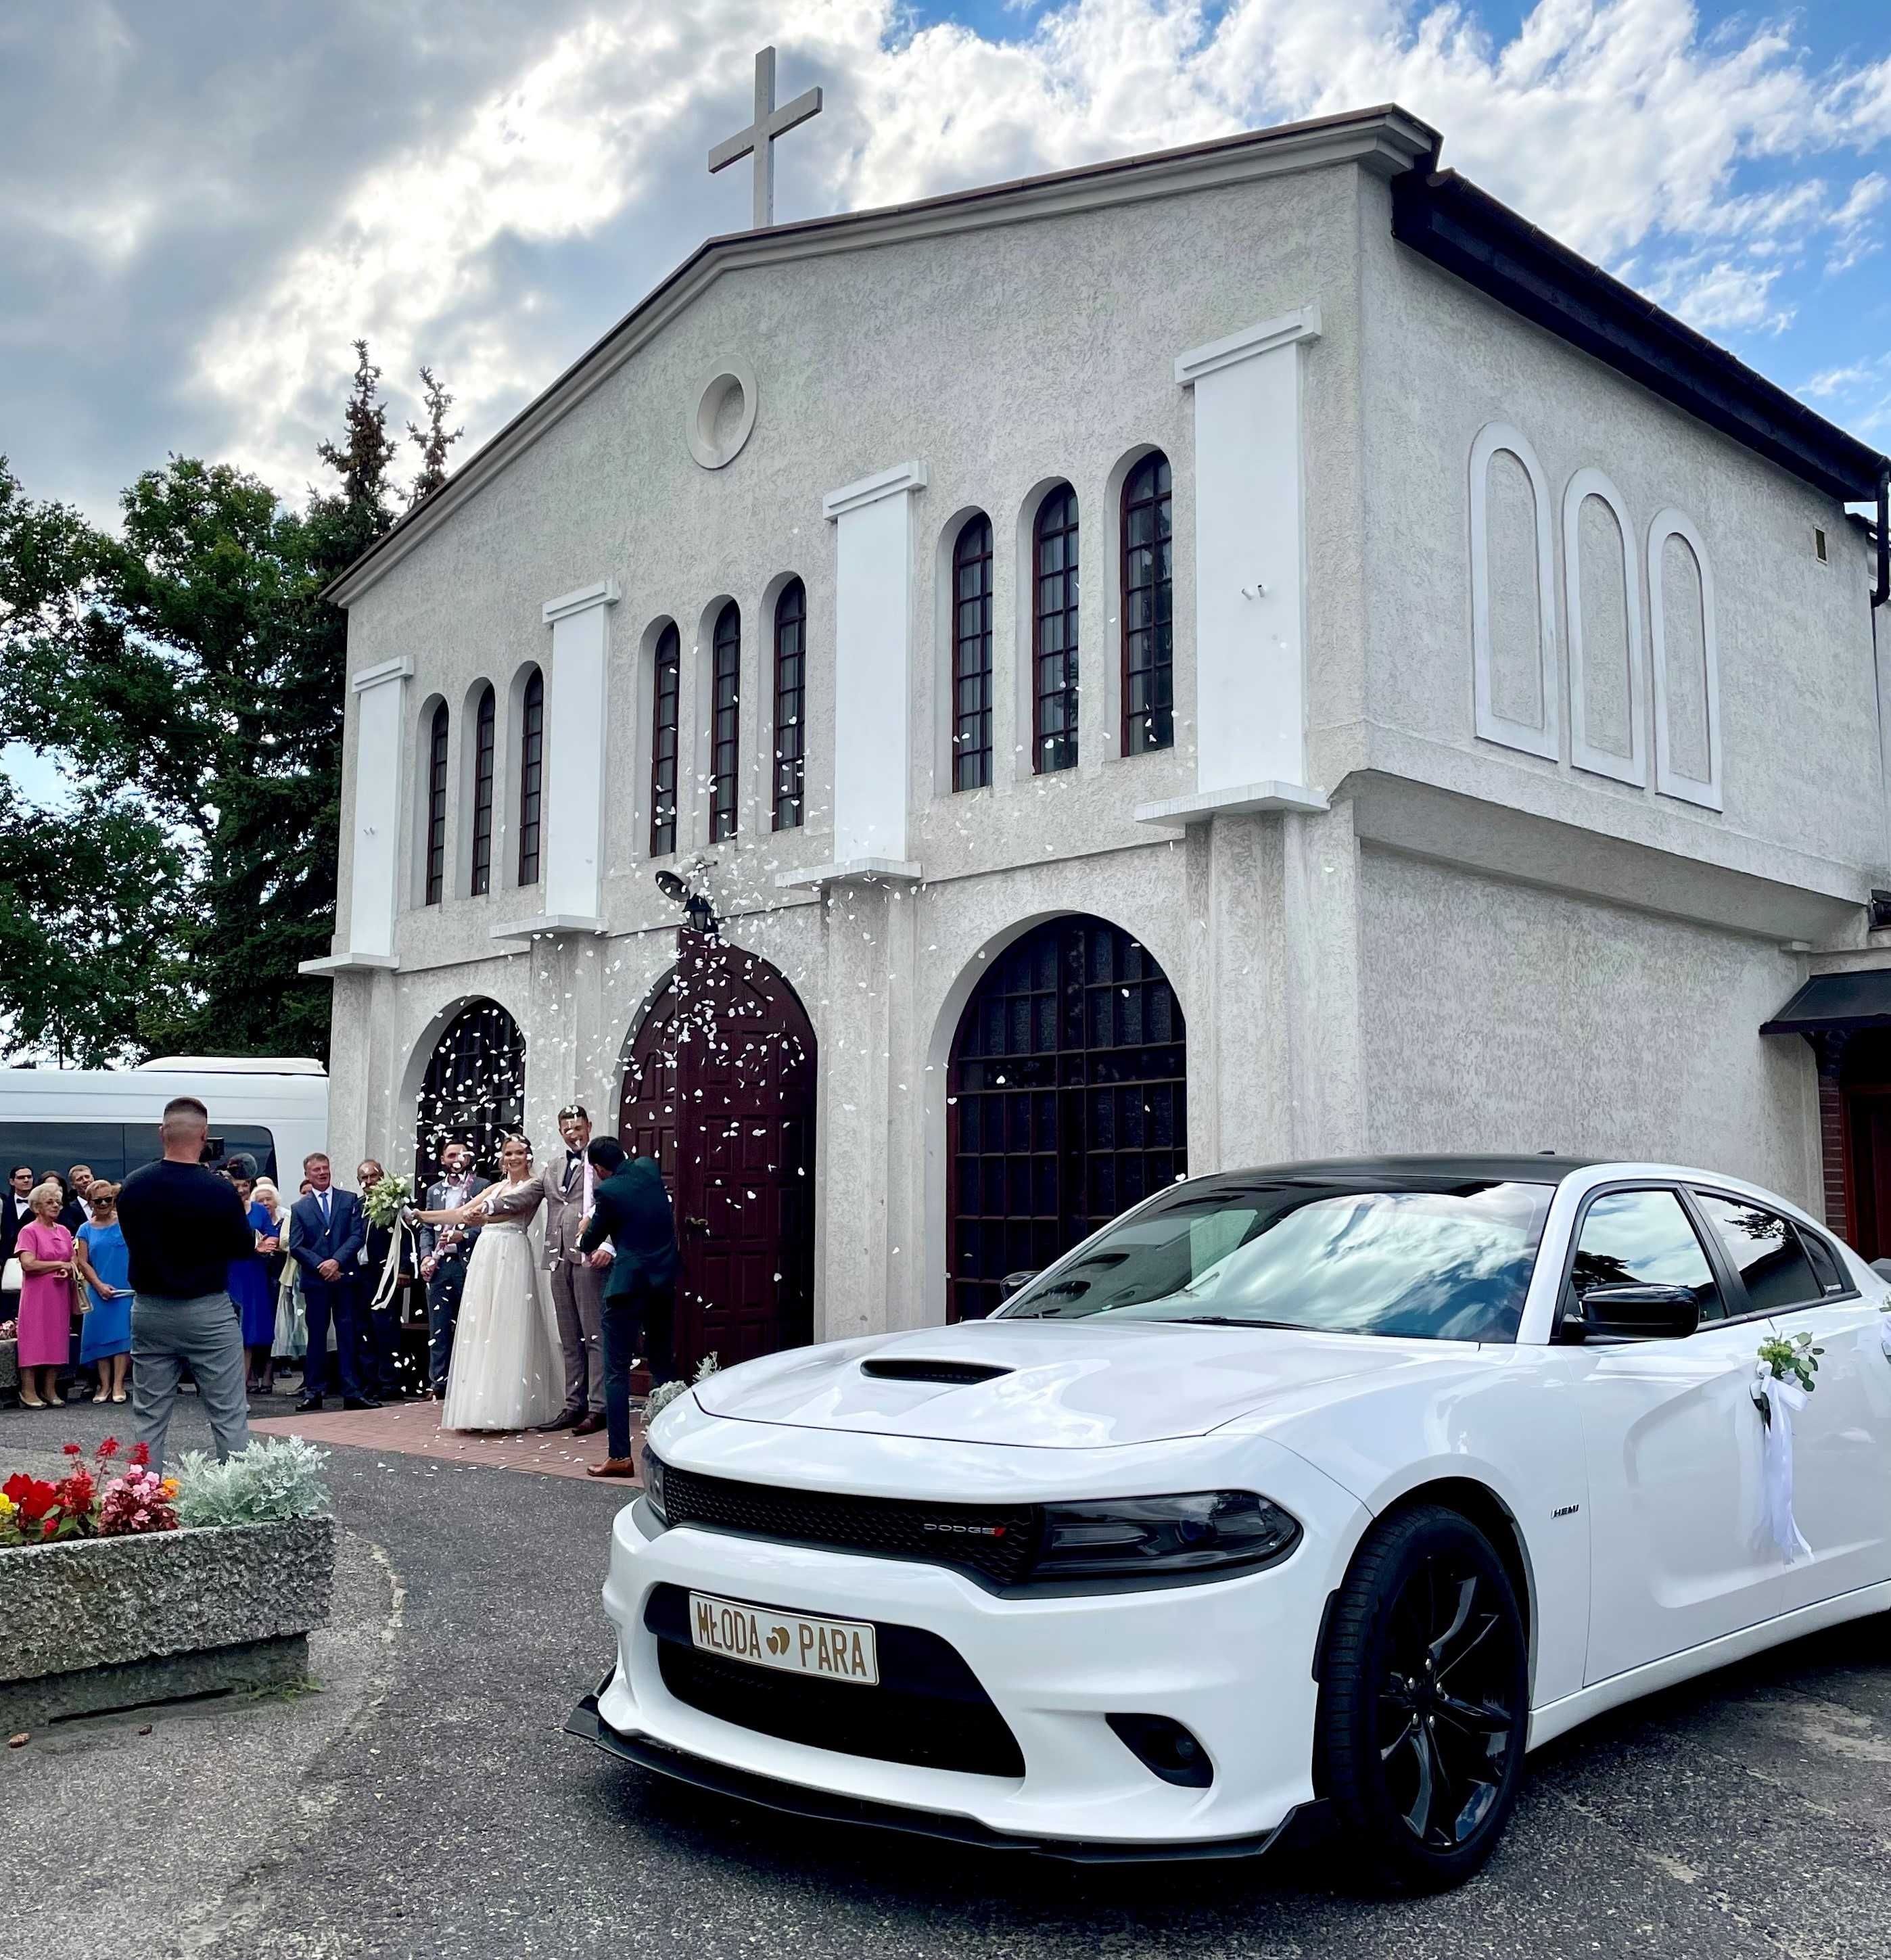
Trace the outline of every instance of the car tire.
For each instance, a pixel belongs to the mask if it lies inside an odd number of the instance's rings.
[[[1428,1504],[1381,1520],[1369,1532],[1332,1605],[1321,1661],[1317,1745],[1326,1795],[1368,1888],[1379,1892],[1428,1892],[1463,1883],[1482,1867],[1496,1845],[1516,1801],[1529,1723],[1528,1655],[1523,1624],[1510,1577],[1487,1536],[1457,1511]]]

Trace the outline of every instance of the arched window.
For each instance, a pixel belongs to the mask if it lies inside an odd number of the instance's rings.
[[[1167,458],[1157,451],[1135,467],[1124,485],[1122,509],[1123,656],[1122,747],[1125,755],[1170,747],[1173,742],[1171,472]]]
[[[953,788],[956,791],[985,788],[992,780],[992,530],[989,520],[980,514],[968,520],[960,531],[953,552]]]
[[[654,857],[673,854],[676,842],[677,765],[680,707],[680,647],[679,630],[673,622],[664,627],[657,644],[654,676],[651,773],[651,854]]]
[[[523,693],[521,731],[518,883],[523,887],[536,883],[540,877],[543,760],[544,685],[542,670],[534,667],[528,679]]]
[[[478,1173],[482,1179],[496,1174],[502,1137],[521,1128],[524,1108],[525,1043],[517,1025],[504,1007],[483,998],[466,1004],[441,1035],[428,1061],[417,1106],[416,1188],[420,1190],[439,1174],[440,1156],[447,1143],[463,1143],[473,1149]]]
[[[429,747],[425,902],[428,906],[440,902],[444,894],[449,724],[448,711],[444,702],[437,705],[431,717]]]
[[[473,791],[473,828],[470,890],[474,896],[487,894],[491,888],[496,742],[496,696],[490,685],[482,689],[476,711],[476,736]]]
[[[1075,767],[1078,757],[1078,508],[1075,492],[1066,484],[1049,492],[1039,508],[1036,525],[1033,625],[1033,768],[1040,774]]]
[[[803,582],[795,578],[784,589],[776,603],[775,621],[775,763],[773,828],[777,831],[801,827],[804,821],[806,597]]]
[[[737,829],[740,634],[739,607],[732,600],[724,606],[717,620],[713,636],[711,673],[710,842],[714,844],[735,836]]]

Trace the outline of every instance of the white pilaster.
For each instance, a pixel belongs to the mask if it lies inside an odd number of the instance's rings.
[[[1196,795],[1137,811],[1143,821],[1186,824],[1220,812],[1321,807],[1323,800],[1308,788],[1305,737],[1305,547],[1300,350],[1320,334],[1319,307],[1312,304],[1179,356],[1175,380],[1195,394]]]
[[[869,860],[903,867],[906,862],[913,627],[912,598],[912,495],[926,485],[925,464],[916,460],[877,473],[826,496],[823,513],[836,527],[836,575],[835,660],[836,721],[833,803],[837,867]]]
[[[412,661],[405,657],[380,663],[354,676],[352,683],[356,718],[352,852],[346,948],[337,948],[335,964],[392,963],[398,894],[400,824],[407,748],[407,682],[413,673]]]
[[[545,603],[542,616],[552,631],[543,776],[545,845],[543,892],[546,914],[553,918],[592,920],[601,917],[606,733],[608,713],[609,612],[621,596],[616,581],[606,578]]]

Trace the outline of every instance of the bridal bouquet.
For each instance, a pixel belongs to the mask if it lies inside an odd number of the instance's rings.
[[[378,1229],[391,1229],[401,1222],[404,1211],[410,1204],[414,1193],[409,1180],[398,1176],[384,1174],[363,1197],[363,1208],[370,1222]]]

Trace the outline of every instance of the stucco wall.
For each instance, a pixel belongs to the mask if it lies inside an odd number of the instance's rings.
[[[1576,782],[1593,803],[1632,799],[1667,818],[1663,848],[1704,848],[1701,826],[1861,867],[1883,866],[1886,840],[1866,551],[1838,504],[1491,301],[1393,240],[1386,186],[1362,177],[1362,378],[1370,603],[1367,712],[1374,723],[1458,750],[1479,749],[1493,765],[1489,794],[1514,768]],[[1703,536],[1717,590],[1724,812],[1703,811],[1654,791],[1632,786],[1571,768],[1562,498],[1572,476],[1584,467],[1603,470],[1622,495],[1641,571],[1638,600],[1649,656],[1648,526],[1664,508],[1686,512]],[[1549,490],[1558,682],[1562,695],[1561,758],[1554,762],[1474,741],[1468,549],[1470,450],[1480,428],[1491,421],[1513,425],[1535,449]],[[1814,527],[1826,530],[1831,562],[1815,558]]]
[[[1396,853],[1367,848],[1361,854],[1368,1130],[1373,1148],[1398,1151],[1546,1150],[1696,1164],[1756,1180],[1816,1209],[1819,1204],[1813,1073],[1809,1052],[1797,1039],[1762,1039],[1756,1031],[1794,985],[1799,962],[1753,939],[1472,875]]]
[[[1151,842],[1131,819],[1135,805],[1193,790],[1192,397],[1173,378],[1177,353],[1313,300],[1326,324],[1305,371],[1309,529],[1314,570],[1308,628],[1322,689],[1351,694],[1335,671],[1357,653],[1358,514],[1354,167],[1348,165],[1107,209],[724,274],[682,315],[356,602],[350,615],[350,668],[411,657],[408,708],[415,738],[436,697],[454,711],[449,781],[462,784],[470,696],[482,676],[497,687],[501,818],[491,898],[464,899],[469,811],[459,796],[448,818],[449,899],[419,910],[419,784],[409,763],[396,950],[404,966],[476,955],[492,921],[530,912],[532,899],[511,892],[517,848],[505,819],[517,742],[514,677],[550,652],[542,603],[590,581],[615,577],[624,596],[611,612],[605,918],[618,931],[669,921],[648,886],[648,670],[657,622],[673,617],[683,636],[681,851],[706,842],[705,653],[715,610],[732,596],[743,616],[742,838],[718,851],[718,892],[737,902],[771,899],[775,870],[831,861],[832,530],[820,514],[823,493],[913,457],[930,472],[915,508],[911,851],[932,877]],[[1154,445],[1174,465],[1176,746],[1165,753],[1119,758],[1118,492],[1128,461]],[[1028,712],[1028,524],[1044,490],[1062,477],[1078,492],[1083,528],[1081,765],[1054,777],[1031,774]],[[949,542],[972,509],[988,513],[995,531],[995,785],[951,795],[942,721]],[[807,827],[770,834],[767,599],[791,572],[807,590]],[[731,465],[709,473],[691,460],[684,433],[702,381],[728,356],[753,368],[759,403],[753,437]]]

